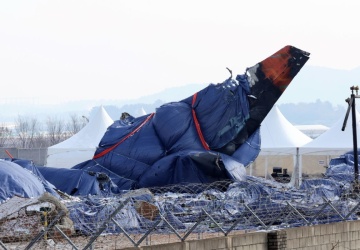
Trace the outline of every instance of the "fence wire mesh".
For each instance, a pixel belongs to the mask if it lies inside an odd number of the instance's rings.
[[[220,182],[209,184],[193,184],[127,191],[121,194],[104,197],[91,196],[83,197],[73,197],[64,195],[61,201],[47,194],[39,198],[26,199],[15,197],[0,205],[0,248],[7,249],[118,249],[183,241],[196,239],[200,239],[265,230],[321,224],[357,219],[360,212],[360,198],[346,187],[340,191],[330,186],[323,184],[315,186],[309,186],[305,189],[296,189],[283,184],[250,177],[247,181],[239,182]]]

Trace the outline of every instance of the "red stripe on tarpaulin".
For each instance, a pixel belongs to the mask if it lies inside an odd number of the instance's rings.
[[[93,157],[93,159],[96,159],[101,157],[108,153],[114,149],[127,139],[133,135],[137,132],[153,117],[155,113],[152,113],[134,130],[125,137],[111,147],[101,152]]]
[[[210,149],[202,133],[200,125],[198,121],[194,107],[196,101],[197,95],[197,93],[196,92],[193,96],[192,103],[192,114],[196,129],[199,136],[201,142],[203,146],[206,150],[210,150]]]

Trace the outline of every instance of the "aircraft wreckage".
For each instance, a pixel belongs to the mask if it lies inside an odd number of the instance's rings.
[[[79,164],[70,169],[39,166],[34,166],[30,161],[19,159],[7,159],[24,168],[28,168],[42,176],[43,183],[48,182],[54,185],[56,189],[71,195],[82,195],[102,193],[104,189],[112,193],[141,188],[157,187],[175,184],[200,183],[210,183],[223,180],[243,180],[246,174],[245,167],[256,159],[261,148],[259,129],[261,123],[276,102],[309,58],[309,53],[292,46],[286,46],[264,60],[251,67],[247,68],[244,74],[237,75],[235,79],[231,76],[222,83],[212,84],[189,97],[180,101],[168,103],[158,107],[154,113],[135,118],[129,115],[125,115],[120,119],[116,121],[108,128],[100,142],[93,158]]]
[[[83,238],[66,236],[93,236],[83,249],[88,249],[100,234],[126,234],[136,247],[159,224],[159,232],[164,232],[164,228],[169,227],[172,235],[175,231],[185,233],[184,239],[192,232],[214,232],[215,217],[221,226],[233,230],[255,230],[268,225],[272,227],[308,225],[312,222],[318,224],[345,220],[343,214],[349,220],[358,220],[356,210],[359,204],[340,199],[346,195],[353,179],[353,154],[347,154],[331,161],[323,179],[304,179],[300,188],[295,189],[284,184],[245,174],[245,167],[257,157],[260,150],[260,124],[293,79],[309,59],[309,54],[292,46],[286,46],[269,57],[246,70],[245,74],[227,79],[222,83],[210,85],[184,100],[163,105],[151,114],[135,118],[126,114],[108,128],[92,158],[75,166],[71,169],[37,166],[30,160],[12,158],[0,159],[0,244],[4,249],[6,244],[28,245],[23,249],[40,246],[41,242],[50,238],[62,246],[59,237],[74,247],[74,242]],[[302,216],[278,216],[290,208]],[[212,223],[197,227],[206,214]],[[130,237],[131,233],[144,235],[137,243]],[[228,183],[220,188],[215,184],[222,181]],[[336,210],[331,204],[336,201]],[[255,222],[250,216],[256,217]]]

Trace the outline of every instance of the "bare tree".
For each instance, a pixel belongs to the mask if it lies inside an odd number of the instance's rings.
[[[71,114],[70,117],[70,121],[67,125],[67,129],[69,133],[70,137],[71,136],[77,133],[86,125],[88,121],[83,118],[85,116],[81,117],[75,114]]]
[[[30,127],[28,118],[23,116],[18,115],[18,116],[15,120],[15,131],[16,135],[18,138],[19,146],[22,148],[26,148],[28,144],[28,137],[29,129]]]
[[[25,148],[37,148],[48,147],[63,141],[68,138],[72,136],[81,130],[89,121],[83,117],[73,114],[70,117],[70,121],[66,124],[62,119],[55,117],[48,117],[46,121],[46,131],[41,133],[41,124],[36,118],[24,116],[19,115],[15,120],[15,126],[13,136],[12,136],[12,131],[7,131],[6,126],[0,126],[0,146],[4,145],[6,139],[8,145],[11,141],[14,147]],[[9,136],[5,136],[8,132]]]
[[[47,128],[48,136],[50,144],[50,145],[54,145],[62,141],[67,138],[66,130],[65,129],[65,125],[64,121],[55,117],[48,117],[47,120],[46,124]]]
[[[34,140],[39,132],[40,125],[37,119],[38,118],[22,116],[19,115],[15,120],[15,132],[19,142],[19,146],[22,148],[30,148],[34,147]]]
[[[31,148],[35,148],[39,145],[36,144],[36,140],[40,133],[40,124],[37,118],[32,117],[29,121],[29,128],[30,128],[28,136],[29,136],[29,143],[28,147]]]
[[[6,124],[2,124],[1,126],[0,124],[0,147],[4,147],[5,144],[8,143],[9,139],[10,139],[12,131],[6,126],[4,125]]]
[[[39,132],[36,136],[33,141],[33,148],[45,148],[50,146],[50,142],[46,134],[47,133],[41,133]]]

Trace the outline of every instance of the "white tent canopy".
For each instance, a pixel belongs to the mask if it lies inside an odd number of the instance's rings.
[[[140,113],[141,111],[141,116],[144,115],[146,115],[147,114],[143,107],[142,106]]]
[[[345,119],[345,115],[338,120],[331,128],[316,138],[312,141],[300,148],[300,153],[310,155],[340,155],[349,151],[353,151],[353,139],[352,116],[352,112],[351,110],[346,124],[345,131],[342,131],[343,124]],[[360,125],[360,113],[355,109],[356,119],[356,127],[358,128]],[[360,136],[357,132],[357,142],[360,142]]]
[[[260,156],[265,157],[265,167],[264,165],[265,176],[267,176],[268,168],[268,157],[274,155],[289,155],[293,157],[294,175],[293,173],[290,185],[295,186],[293,185],[299,186],[301,182],[301,159],[299,155],[299,147],[300,147],[312,141],[312,139],[306,135],[289,122],[283,115],[280,111],[276,105],[270,110],[270,111],[261,124],[260,130],[261,138],[261,149]]]
[[[330,128],[328,127],[320,124],[317,124],[313,125],[295,125],[295,127],[299,129],[302,132],[308,136],[313,139],[317,137],[328,130]]]
[[[295,150],[300,147],[312,141],[312,139],[306,135],[289,122],[280,111],[276,105],[270,110],[269,113],[261,124],[260,130],[261,136],[261,150],[260,155],[268,155],[291,154],[295,154]]]
[[[90,119],[88,124],[76,134],[64,141],[48,148],[47,157],[47,161],[46,165],[50,167],[65,168],[70,168],[74,166],[79,163],[83,162],[92,158],[99,143],[107,129],[114,122],[102,106],[101,105],[98,109]]]

